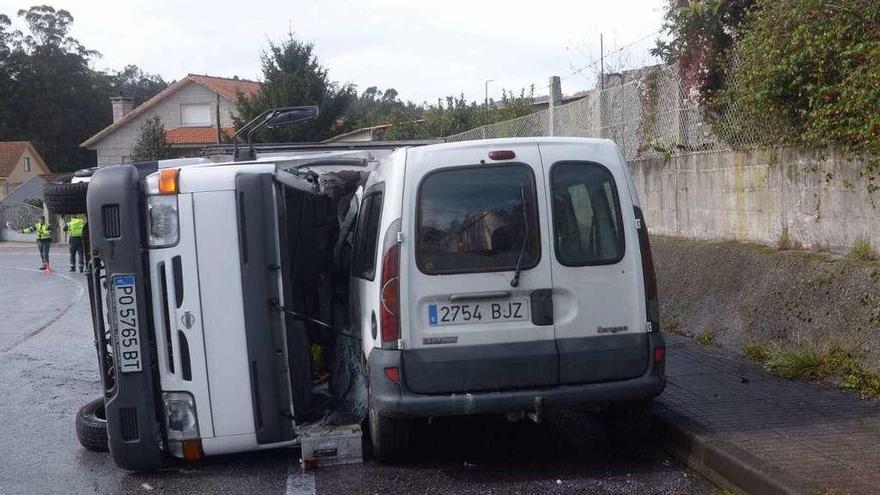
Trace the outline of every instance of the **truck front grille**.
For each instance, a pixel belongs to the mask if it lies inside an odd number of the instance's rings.
[[[139,440],[137,413],[136,408],[120,408],[121,430],[123,439],[127,441]]]
[[[106,239],[117,239],[121,237],[121,227],[118,204],[102,205],[102,216],[103,234]]]

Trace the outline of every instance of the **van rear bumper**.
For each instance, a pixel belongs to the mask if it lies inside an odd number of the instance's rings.
[[[500,414],[517,411],[534,410],[538,407],[576,405],[601,404],[641,400],[659,395],[665,389],[666,381],[663,362],[654,363],[652,349],[664,346],[662,335],[652,332],[648,351],[650,364],[644,374],[635,378],[623,380],[580,384],[569,384],[546,387],[482,392],[438,394],[417,394],[410,391],[404,385],[391,382],[384,373],[384,368],[401,366],[401,351],[373,349],[368,359],[371,398],[372,404],[380,414],[392,417],[427,417],[481,414]]]

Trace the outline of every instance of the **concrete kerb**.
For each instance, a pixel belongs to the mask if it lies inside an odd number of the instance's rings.
[[[792,495],[814,492],[786,472],[767,466],[763,460],[723,440],[709,438],[695,422],[663,407],[659,403],[656,409],[653,434],[658,445],[683,463],[722,487],[737,493],[772,495]]]

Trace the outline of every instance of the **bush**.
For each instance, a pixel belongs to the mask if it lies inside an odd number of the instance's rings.
[[[854,243],[847,254],[850,259],[861,261],[876,261],[878,258],[878,254],[868,239],[862,238],[858,238]]]
[[[716,106],[734,105],[753,126],[763,130],[768,143],[779,142],[808,145],[812,147],[835,146],[850,154],[880,154],[880,75],[880,2],[873,0],[794,0],[782,2],[775,0],[759,0],[748,20],[748,26],[735,44],[736,66],[726,88],[717,95]],[[872,174],[879,160],[869,159],[868,169]]]

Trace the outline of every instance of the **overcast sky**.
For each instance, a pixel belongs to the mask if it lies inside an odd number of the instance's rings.
[[[97,69],[120,69],[127,64],[135,64],[170,81],[192,73],[260,79],[259,53],[269,39],[278,40],[291,28],[300,38],[314,43],[316,53],[334,81],[355,83],[360,90],[374,85],[382,89],[394,87],[403,99],[432,103],[444,95],[463,93],[470,99],[483,100],[484,82],[489,79],[489,96],[499,98],[502,88],[517,90],[535,83],[535,95],[545,94],[549,75],[563,76],[563,93],[568,94],[595,86],[596,69],[575,70],[599,61],[599,33],[605,33],[606,68],[630,68],[653,62],[648,53],[662,23],[663,0],[598,0],[526,2],[485,0],[452,0],[434,1],[406,0],[256,0],[240,1],[214,0],[209,2],[160,0],[0,0],[0,12],[13,17],[18,9],[44,3],[70,11],[75,20],[72,34],[88,48],[100,51],[104,57],[94,62]]]

